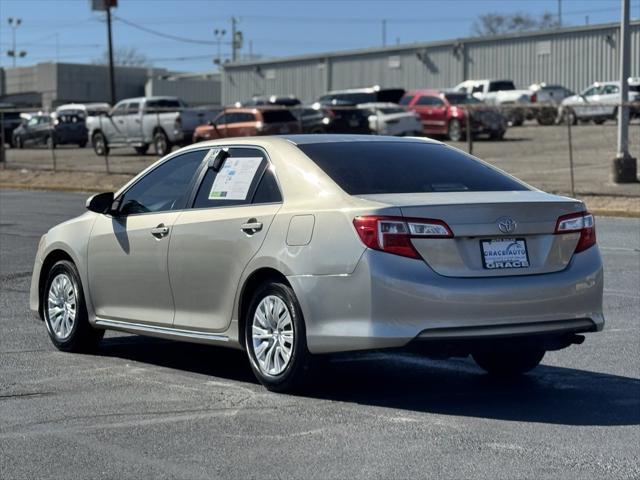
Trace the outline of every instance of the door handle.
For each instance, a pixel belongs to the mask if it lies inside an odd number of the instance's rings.
[[[256,233],[262,229],[264,225],[260,222],[259,222],[254,218],[248,220],[248,222],[241,225],[241,230],[247,234],[248,235],[252,235]]]
[[[156,227],[151,229],[151,234],[155,237],[159,239],[160,239],[168,235],[169,231],[169,227],[168,227],[163,224],[161,224]]]

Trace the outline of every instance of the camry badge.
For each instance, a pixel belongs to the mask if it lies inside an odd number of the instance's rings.
[[[497,220],[498,229],[503,233],[511,233],[515,231],[517,226],[516,221],[511,218],[507,217],[503,217]]]

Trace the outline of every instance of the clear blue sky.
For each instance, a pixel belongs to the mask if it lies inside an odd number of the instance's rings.
[[[225,41],[229,42],[230,18],[236,16],[245,39],[242,54],[248,53],[251,41],[253,53],[269,57],[379,46],[382,42],[382,19],[387,19],[387,44],[446,39],[469,36],[474,19],[485,12],[514,13],[519,11],[539,15],[546,11],[557,13],[558,0],[321,0],[274,1],[136,0],[119,0],[119,5],[114,11],[114,42],[116,47],[134,47],[149,58],[154,66],[184,71],[211,71],[215,68],[211,62],[217,51],[213,34],[215,28],[227,30]],[[58,59],[62,62],[85,63],[101,56],[106,47],[106,31],[103,13],[91,12],[90,0],[0,0],[0,48],[2,52],[0,67],[12,64],[5,52],[11,47],[12,34],[7,22],[7,17],[20,17],[23,23],[16,31],[18,49],[28,51],[27,57],[18,61],[19,66]],[[620,21],[620,0],[562,0],[563,25],[583,25],[588,20],[591,24]],[[145,32],[123,23],[119,18],[163,33],[205,43],[187,43]],[[640,19],[640,0],[631,0],[631,18]],[[223,55],[229,56],[230,47],[228,43],[221,46]]]

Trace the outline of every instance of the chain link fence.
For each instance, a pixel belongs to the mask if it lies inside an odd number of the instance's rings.
[[[173,148],[193,142],[195,124],[203,125],[195,136],[195,141],[252,134],[323,133],[351,132],[356,133],[383,132],[382,119],[361,108],[332,106],[328,109],[298,106],[289,109],[292,115],[288,120],[271,124],[262,120],[237,124],[211,121],[222,113],[231,121],[233,116],[254,108],[204,109],[191,114],[190,126],[185,124],[187,117],[174,109],[158,108],[138,118],[151,133],[146,139],[127,143],[127,138],[113,143],[113,133],[104,135],[105,146],[101,147],[98,132],[107,132],[108,128],[136,121],[133,114],[89,117],[84,142],[71,143],[61,132],[65,127],[53,120],[48,124],[31,121],[32,133],[25,133],[26,117],[39,118],[48,116],[35,110],[0,109],[0,119],[3,126],[0,154],[0,168],[55,171],[60,172],[87,172],[135,175]],[[458,118],[460,130],[451,140],[447,128],[454,119],[444,119],[443,135],[428,134],[471,153],[541,189],[566,194],[625,194],[640,195],[639,184],[615,185],[609,182],[610,165],[617,151],[617,121],[613,113],[620,105],[598,105],[599,110],[586,114],[552,105],[536,104],[503,106],[499,109],[482,104],[463,107],[471,114]],[[628,104],[631,115],[629,126],[629,150],[633,157],[640,158],[640,103]],[[514,116],[513,108],[525,117],[522,126],[509,126],[504,120]],[[496,134],[496,127],[502,121],[506,128],[504,134]],[[181,136],[171,135],[181,129]],[[416,135],[411,130],[405,135]]]

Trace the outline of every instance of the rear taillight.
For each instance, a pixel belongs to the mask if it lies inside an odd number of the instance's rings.
[[[536,103],[537,101],[537,93],[533,93],[530,97],[530,99],[531,103]]]
[[[453,238],[453,233],[444,221],[440,220],[382,216],[359,216],[352,221],[361,240],[368,248],[411,258],[421,258],[411,242],[411,238]]]
[[[555,231],[555,234],[576,233],[580,233],[580,237],[575,249],[575,253],[581,252],[596,244],[596,238],[595,221],[593,215],[587,212],[581,212],[579,213],[564,215],[558,218]]]

